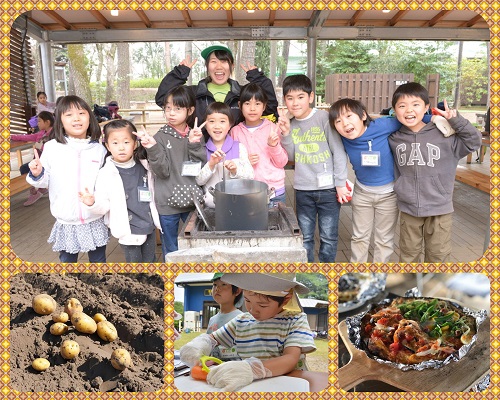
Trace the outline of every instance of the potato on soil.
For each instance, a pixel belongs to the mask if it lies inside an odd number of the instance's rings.
[[[84,333],[91,334],[95,333],[97,329],[97,325],[95,321],[88,315],[82,312],[77,312],[72,315],[71,322],[77,331]]]
[[[79,300],[75,298],[70,298],[66,303],[64,309],[64,310],[68,315],[70,319],[74,313],[77,312],[83,312],[83,307]]]
[[[52,320],[55,322],[65,323],[69,321],[69,315],[65,312],[60,312],[58,313],[54,313],[52,316]]]
[[[105,316],[101,313],[96,313],[93,317],[94,321],[97,323],[102,322],[100,321],[105,321],[107,320]]]
[[[50,332],[51,334],[59,336],[64,334],[68,332],[69,327],[65,324],[61,322],[56,322],[50,326]]]
[[[111,355],[111,363],[114,368],[118,370],[124,370],[129,367],[131,366],[131,358],[130,354],[127,350],[123,348],[118,348],[120,349],[115,349]]]
[[[37,371],[41,372],[44,371],[50,367],[50,363],[47,359],[43,358],[36,358],[32,363],[32,367]]]
[[[68,360],[70,360],[74,358],[79,355],[80,349],[79,345],[76,341],[70,340],[65,340],[61,345],[60,349],[62,357]]]
[[[117,331],[115,327],[111,322],[107,321],[100,321],[97,325],[97,333],[99,337],[103,340],[110,342],[115,340],[118,336]]]
[[[32,301],[32,306],[34,310],[37,314],[43,315],[47,315],[52,314],[55,310],[57,306],[56,302],[50,295],[46,294],[39,294],[34,297]]]

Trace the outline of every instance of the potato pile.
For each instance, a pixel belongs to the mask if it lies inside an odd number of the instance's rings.
[[[32,306],[35,312],[40,315],[47,315],[52,314],[52,319],[53,323],[50,327],[49,330],[52,335],[61,336],[73,329],[79,332],[91,335],[95,333],[104,341],[111,342],[118,338],[118,334],[114,325],[106,319],[102,313],[97,313],[92,317],[85,313],[81,302],[75,298],[71,298],[64,304],[64,311],[56,311],[58,306],[56,301],[48,294],[39,294],[34,297],[32,301]],[[130,353],[125,349],[119,348],[114,350],[110,357],[111,365],[118,370],[124,370],[132,365]],[[73,340],[64,340],[61,345],[60,350],[61,356],[67,360],[71,360],[78,356],[80,352],[80,347],[77,341]],[[44,358],[36,358],[32,363],[33,369],[39,372],[47,370],[50,366],[50,362]],[[67,325],[68,320],[72,326]]]

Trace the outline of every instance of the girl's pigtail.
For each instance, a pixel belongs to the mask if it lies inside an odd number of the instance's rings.
[[[133,157],[136,162],[140,162],[140,160],[147,160],[147,152],[146,150],[138,140],[138,145],[134,150]]]

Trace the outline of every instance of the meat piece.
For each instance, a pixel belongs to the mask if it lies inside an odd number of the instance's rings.
[[[381,309],[374,314],[371,315],[371,318],[377,325],[395,328],[399,325],[399,323],[403,318],[399,309],[392,307],[387,307]]]
[[[394,342],[399,342],[403,346],[408,349],[416,353],[423,346],[429,344],[429,336],[423,332],[418,323],[412,320],[403,319],[399,322],[399,326],[396,330],[394,334]]]

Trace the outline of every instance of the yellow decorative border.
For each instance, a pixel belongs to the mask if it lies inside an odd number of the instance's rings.
[[[0,46],[0,77],[3,106],[0,110],[1,132],[3,138],[0,151],[1,157],[2,184],[0,193],[1,205],[1,263],[3,267],[0,277],[0,307],[2,311],[0,322],[0,362],[1,394],[8,399],[22,398],[26,399],[37,398],[51,399],[70,398],[86,399],[109,398],[115,399],[190,398],[251,398],[282,399],[289,397],[281,393],[255,394],[187,394],[179,393],[173,384],[172,370],[173,331],[168,327],[173,325],[173,281],[180,272],[214,272],[213,266],[203,264],[156,266],[137,266],[129,264],[113,264],[102,266],[83,264],[63,268],[60,264],[37,264],[23,261],[16,257],[10,246],[9,207],[9,103],[10,79],[9,38],[10,26],[20,14],[34,9],[45,10],[101,10],[105,9],[136,10],[232,10],[252,9],[289,10],[350,10],[394,9],[407,10],[470,10],[481,14],[490,26],[491,40],[490,54],[491,68],[491,120],[493,141],[491,148],[491,246],[480,260],[470,263],[452,263],[437,265],[420,264],[416,265],[376,264],[358,267],[357,271],[409,272],[439,272],[443,273],[478,272],[487,273],[491,281],[491,384],[487,391],[482,393],[397,393],[376,393],[366,394],[346,393],[338,388],[336,376],[337,364],[337,303],[336,284],[341,275],[354,269],[353,265],[347,264],[318,265],[295,265],[269,264],[253,265],[229,264],[224,266],[225,271],[240,272],[322,272],[329,278],[329,313],[330,387],[321,393],[297,394],[297,398],[354,398],[363,397],[388,399],[397,398],[496,398],[499,394],[500,322],[499,315],[500,285],[498,266],[500,209],[498,136],[500,88],[500,60],[499,15],[500,2],[480,1],[379,1],[345,0],[337,2],[311,1],[222,1],[108,1],[84,0],[80,2],[60,0],[20,1],[4,0],[1,4],[1,29],[3,34]],[[139,272],[160,274],[165,279],[165,305],[166,341],[165,386],[156,393],[45,393],[41,394],[17,393],[9,387],[9,303],[10,277],[19,272],[69,273],[74,272],[120,273]]]

